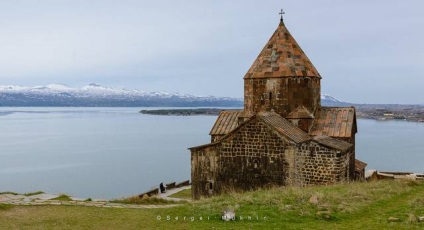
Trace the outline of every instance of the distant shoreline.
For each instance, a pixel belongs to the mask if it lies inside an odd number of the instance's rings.
[[[217,108],[201,108],[197,109],[169,109],[149,110],[141,110],[140,113],[145,114],[152,115],[173,116],[197,116],[202,115],[211,116],[215,116],[219,115],[220,112],[227,109]],[[236,110],[234,109],[229,109],[230,110]]]
[[[386,109],[365,107],[357,106],[357,118],[364,119],[370,119],[382,121],[388,121],[392,120],[405,121],[416,122],[420,123],[424,122],[424,106],[420,107],[416,110],[406,109],[392,109],[384,108]],[[211,108],[201,108],[197,109],[171,109],[145,110],[141,110],[140,113],[149,115],[172,116],[202,116],[200,115],[209,116],[217,116],[221,111],[226,110],[237,110],[235,109]]]

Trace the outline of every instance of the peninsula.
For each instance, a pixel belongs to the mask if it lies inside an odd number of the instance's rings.
[[[367,119],[382,120],[401,120],[415,122],[424,122],[424,105],[409,105],[387,104],[351,104],[356,107],[357,111],[357,118]],[[148,110],[142,110],[139,112],[143,114],[154,115],[184,116],[208,115],[213,116],[218,116],[221,110],[231,111],[237,109],[211,108],[189,108],[187,109],[170,109]]]

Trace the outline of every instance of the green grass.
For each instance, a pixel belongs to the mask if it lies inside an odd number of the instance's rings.
[[[27,193],[21,194],[15,192],[7,191],[3,191],[5,192],[0,192],[0,196],[1,194],[5,194],[18,195],[29,196],[41,194],[45,193],[43,191],[39,191]]]
[[[35,192],[25,193],[21,195],[27,196],[31,196],[35,195],[44,194],[44,192],[42,191],[37,191]]]
[[[2,191],[4,192],[0,192],[0,195],[5,194],[17,195],[21,195],[19,193],[8,191]]]
[[[183,190],[168,197],[176,198],[189,199],[191,199],[192,198],[191,193],[191,189],[186,189],[184,190]]]
[[[52,199],[50,200],[68,201],[72,201],[72,200],[69,195],[65,194],[61,194],[60,196]]]
[[[1,227],[7,229],[173,229],[308,229],[424,229],[424,223],[414,221],[414,217],[424,216],[424,184],[398,181],[379,181],[367,183],[353,183],[330,186],[299,188],[276,188],[243,193],[233,193],[186,203],[176,207],[155,209],[124,209],[71,206],[15,206],[10,209],[0,211]],[[229,222],[220,221],[220,212],[227,207],[233,207],[236,212],[237,220]],[[388,223],[389,216],[399,218],[400,222]],[[309,203],[310,196],[317,196],[318,204]],[[252,219],[248,220],[249,215]]]
[[[7,204],[1,204],[0,202],[0,211],[3,210],[7,210],[12,208],[14,206]]]

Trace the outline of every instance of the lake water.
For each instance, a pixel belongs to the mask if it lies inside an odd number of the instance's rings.
[[[108,199],[137,194],[149,189],[161,182],[182,181],[190,178],[190,157],[188,147],[204,144],[210,141],[209,132],[216,118],[215,116],[194,116],[190,117],[174,116],[154,116],[141,114],[137,111],[147,108],[7,108],[0,108],[0,191],[28,192],[41,190],[50,193],[64,193],[83,198],[101,198]],[[424,172],[424,123],[390,121],[358,120],[357,149],[357,158],[368,163],[368,168],[390,171],[403,171]]]

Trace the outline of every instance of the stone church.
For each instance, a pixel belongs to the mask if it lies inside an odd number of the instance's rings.
[[[228,190],[249,190],[261,187],[323,185],[355,179],[355,135],[357,131],[355,107],[322,107],[320,98],[321,90],[321,76],[317,70],[289,32],[281,17],[279,25],[244,77],[244,110],[236,111],[222,111],[210,132],[212,143],[191,148],[191,166],[192,194],[194,198],[222,193]]]

